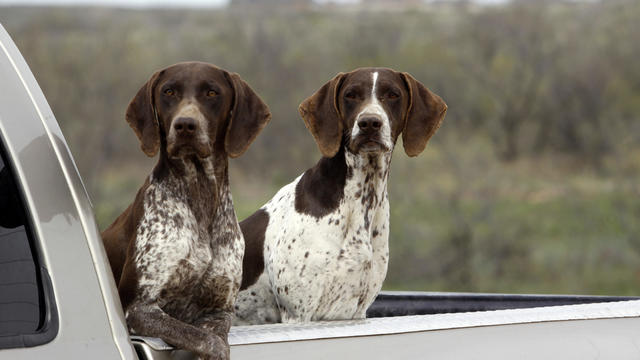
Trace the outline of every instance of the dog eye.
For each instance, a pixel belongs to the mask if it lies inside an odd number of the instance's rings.
[[[387,93],[387,98],[393,100],[397,99],[401,96],[395,92],[390,91],[390,92]]]
[[[218,93],[217,92],[213,90],[209,90],[207,93],[207,96],[210,97],[214,97],[218,95]]]
[[[174,95],[174,90],[169,88],[169,89],[164,90],[164,94],[170,96]]]
[[[345,93],[345,98],[352,100],[356,99],[357,97],[356,93],[352,91]]]

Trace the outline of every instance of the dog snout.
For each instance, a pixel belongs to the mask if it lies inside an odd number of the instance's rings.
[[[190,117],[180,117],[174,121],[173,127],[176,132],[177,136],[190,136],[195,134],[197,130],[197,123],[195,119]]]
[[[370,132],[379,131],[382,126],[382,120],[379,116],[367,115],[361,117],[358,121],[358,126],[361,131],[366,132]]]

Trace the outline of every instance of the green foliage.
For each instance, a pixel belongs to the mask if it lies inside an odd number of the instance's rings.
[[[518,1],[505,6],[427,5],[394,12],[300,6],[290,7],[235,6],[219,10],[127,10],[96,8],[0,8],[0,21],[16,41],[44,91],[65,134],[93,200],[99,225],[104,229],[129,203],[155,161],[141,154],[136,137],[124,121],[124,109],[138,89],[156,69],[180,61],[201,59],[238,73],[269,103],[274,119],[245,155],[231,162],[232,189],[239,218],[247,217],[284,185],[316,161],[320,155],[297,112],[298,104],[337,73],[363,66],[385,66],[410,73],[446,100],[450,108],[444,124],[420,158],[408,159],[398,144],[390,178],[391,218],[391,260],[386,289],[617,294],[637,294],[640,283],[640,71],[640,43],[636,38],[640,2],[629,0],[595,2]]]

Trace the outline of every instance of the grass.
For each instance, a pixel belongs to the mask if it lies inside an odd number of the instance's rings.
[[[610,160],[607,168],[597,171],[569,159],[543,155],[535,159],[524,159],[510,163],[502,163],[493,158],[489,147],[481,141],[471,141],[448,150],[446,142],[432,145],[418,158],[410,159],[401,153],[401,145],[396,149],[389,185],[391,207],[390,264],[384,288],[390,290],[456,291],[481,292],[640,295],[640,187],[635,180],[640,172],[640,164],[635,157]],[[244,219],[271,198],[279,188],[294,179],[283,179],[280,173],[254,175],[232,164],[231,169],[232,190],[238,218]],[[144,169],[113,169],[106,176],[97,200],[96,212],[101,228],[109,224],[127,205],[144,179]]]
[[[627,163],[625,174],[616,174],[617,167],[598,172],[565,159],[543,156],[537,159],[527,159],[507,164],[487,159],[488,153],[471,154],[479,147],[471,145],[468,149],[459,149],[462,166],[442,166],[441,161],[429,160],[415,170],[439,169],[431,174],[432,179],[419,181],[414,189],[423,189],[423,195],[408,194],[399,187],[391,185],[392,204],[390,245],[391,253],[389,273],[385,285],[386,289],[403,290],[501,292],[514,293],[561,293],[638,295],[640,290],[640,188],[636,183],[638,168]],[[485,157],[486,162],[474,162],[473,157]],[[429,183],[424,187],[418,186],[423,182]]]

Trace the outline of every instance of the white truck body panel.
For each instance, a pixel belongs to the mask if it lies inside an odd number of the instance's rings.
[[[0,89],[0,135],[9,154],[29,210],[34,233],[38,239],[43,262],[50,275],[58,318],[58,333],[50,343],[34,347],[0,350],[0,358],[15,359],[77,358],[94,359],[133,359],[137,358],[129,341],[117,293],[94,218],[90,202],[59,126],[42,92],[22,56],[4,28],[0,25],[0,78],[2,82]]]

